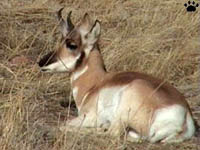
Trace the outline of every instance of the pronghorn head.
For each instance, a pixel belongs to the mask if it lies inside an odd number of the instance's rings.
[[[58,18],[60,22],[60,27],[62,34],[62,39],[59,47],[55,52],[51,52],[44,56],[39,62],[39,66],[40,66],[42,71],[47,72],[72,72],[80,65],[83,60],[84,59],[88,57],[90,52],[94,47],[98,40],[100,35],[100,23],[97,19],[92,27],[90,23],[89,15],[86,13],[82,19],[77,26],[74,26],[70,19],[71,13],[72,12],[69,13],[66,21],[63,19],[61,14],[63,9],[62,7],[58,12]]]

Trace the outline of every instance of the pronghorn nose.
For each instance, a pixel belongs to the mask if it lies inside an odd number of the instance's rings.
[[[42,61],[42,58],[38,63],[39,67],[43,67],[45,63]]]
[[[54,63],[56,60],[55,56],[55,52],[51,52],[49,53],[44,56],[43,57],[38,63],[39,67],[49,66],[47,65]]]

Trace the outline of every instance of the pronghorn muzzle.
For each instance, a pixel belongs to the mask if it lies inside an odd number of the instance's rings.
[[[56,53],[52,51],[53,52],[50,52],[44,56],[43,57],[38,63],[39,67],[41,67],[41,71],[47,71],[47,69],[43,68],[57,61],[56,54]]]

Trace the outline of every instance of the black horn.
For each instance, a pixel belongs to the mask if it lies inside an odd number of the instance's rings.
[[[65,21],[62,16],[62,12],[64,8],[64,7],[60,9],[57,13],[58,18],[61,24],[62,27],[64,25],[66,28],[68,33],[70,31],[74,28],[74,26],[71,20],[71,15],[72,11],[70,11],[67,17],[67,20]]]
[[[62,17],[62,11],[64,8],[64,7],[60,9],[57,13],[57,15],[60,22],[61,20],[64,21],[64,19]]]
[[[71,20],[71,15],[72,11],[70,11],[67,17],[67,23],[70,31],[71,30],[74,28],[73,22],[72,24]]]

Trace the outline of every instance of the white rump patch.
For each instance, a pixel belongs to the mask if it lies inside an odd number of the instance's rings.
[[[168,140],[175,139],[178,134],[183,131],[183,125],[185,121],[186,117],[186,111],[187,111],[183,106],[179,105],[175,105],[160,109],[155,112],[154,118],[155,118],[151,126],[149,136],[150,139],[149,140],[153,143],[164,139]]]

